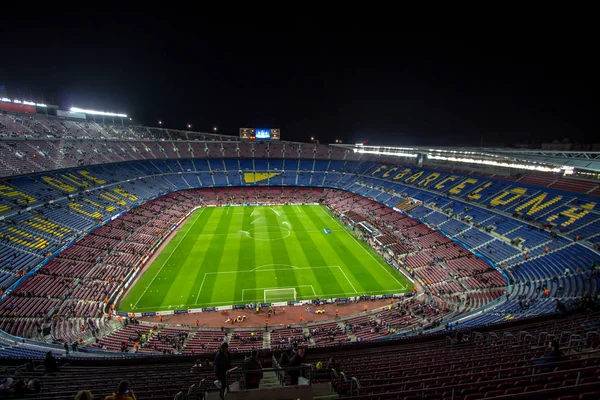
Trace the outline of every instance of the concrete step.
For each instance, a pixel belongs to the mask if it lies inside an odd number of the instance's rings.
[[[260,382],[260,388],[267,388],[280,387],[281,385],[277,376],[275,372],[273,371],[264,371],[263,376],[263,377]]]
[[[271,337],[271,333],[270,331],[266,331],[263,335],[263,348],[266,349],[270,349],[271,347],[271,342],[270,344]]]

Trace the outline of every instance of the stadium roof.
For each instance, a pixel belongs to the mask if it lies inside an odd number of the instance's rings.
[[[374,146],[358,144],[353,145],[345,144],[335,144],[333,145],[352,149],[357,152],[376,154],[388,156],[409,157],[416,157],[421,154],[432,160],[443,160],[468,164],[486,164],[525,169],[554,172],[565,172],[570,173],[574,168],[591,172],[600,173],[600,151],[570,151],[519,149],[504,148],[468,147],[425,147],[413,146],[409,147],[389,146]]]

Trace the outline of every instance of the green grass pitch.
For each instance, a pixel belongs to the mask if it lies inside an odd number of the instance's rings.
[[[119,311],[134,312],[161,311],[264,302],[266,293],[268,302],[292,301],[295,292],[297,300],[337,297],[348,297],[363,294],[369,295],[403,293],[410,290],[411,284],[405,277],[386,264],[384,260],[365,244],[358,240],[323,206],[288,206],[227,207],[209,207],[196,210],[120,302]],[[331,233],[324,233],[326,227]]]

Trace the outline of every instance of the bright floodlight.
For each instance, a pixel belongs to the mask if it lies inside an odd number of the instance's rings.
[[[191,124],[188,124],[187,127],[190,128],[191,128]]]
[[[213,128],[213,131],[217,132],[215,131],[217,131],[217,127],[215,125]]]
[[[162,121],[158,120],[160,121],[158,121],[159,125],[162,125]]]
[[[92,110],[82,109],[77,107],[73,107],[69,110],[72,112],[75,112],[89,114],[94,115],[111,116],[116,117],[127,118],[126,114],[117,113],[105,112]]]
[[[311,137],[311,140],[314,140],[314,137]]]

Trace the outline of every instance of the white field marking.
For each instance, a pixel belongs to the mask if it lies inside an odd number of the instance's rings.
[[[359,293],[358,292],[352,283],[349,279],[346,274],[340,266],[337,266],[340,271],[344,276],[348,282],[351,286],[355,293]]]
[[[250,270],[223,271],[209,272],[205,273],[205,275],[210,275],[231,274],[235,274],[255,272],[262,272],[285,271],[289,271],[289,268],[274,268],[270,269],[255,271],[254,269]],[[293,270],[308,270],[313,269],[340,268],[336,265],[334,266],[327,266],[305,267],[297,267]],[[279,265],[281,264],[276,264]]]
[[[275,227],[280,230],[282,229],[278,226],[268,225],[264,225],[266,226],[260,226],[253,228],[252,228],[248,231],[250,232],[249,237],[255,240],[260,241],[272,241],[281,240],[285,239],[291,235],[291,231],[286,228],[282,228],[287,231],[287,235],[277,238],[268,238],[264,239],[262,238],[258,238],[253,235],[255,235],[260,232],[255,233],[253,231],[260,228],[264,228]],[[269,232],[265,232],[263,233],[269,234]]]
[[[299,269],[299,268],[293,265],[287,264],[267,264],[255,268],[250,271],[256,271],[260,269],[265,267],[278,266],[285,266],[292,267],[289,269]]]
[[[370,251],[363,247],[363,243],[362,245],[351,233],[350,235],[355,242],[372,258],[400,285],[403,289],[404,289],[408,288],[400,282],[389,270],[387,264],[385,267],[381,262],[381,261],[374,257],[372,253]],[[322,212],[326,214],[329,218],[333,220],[342,228],[344,228],[338,220],[334,218],[322,208],[320,208]]]
[[[198,304],[197,302],[205,281],[207,273],[206,275],[206,272],[201,283],[201,285],[199,289],[196,297],[195,302],[194,304]]]
[[[294,289],[304,287],[312,287],[312,285],[299,285],[297,286],[290,287],[284,288],[278,287],[258,288],[254,288],[242,289],[242,300],[240,301],[244,302],[244,295],[245,291],[263,291],[263,295],[265,290],[288,289]],[[312,288],[314,294],[314,287],[313,289]],[[264,295],[263,298],[264,300]]]
[[[302,211],[301,207],[297,205],[293,206],[295,207],[299,210],[297,211]]]
[[[356,293],[354,297],[363,295],[367,296],[374,295],[393,294],[393,290],[386,290],[382,291],[374,291],[360,292]],[[323,298],[329,298],[337,296],[353,297],[347,293],[324,293],[320,295],[318,295],[318,297]]]
[[[205,234],[201,234],[191,235],[189,236],[196,237],[203,237],[222,236],[233,235],[239,233],[247,235],[250,233],[247,231],[241,230],[234,233],[225,233]],[[308,233],[324,233],[323,230],[304,230],[301,232]],[[330,229],[330,232],[339,232],[344,231],[343,229]],[[282,228],[292,232],[293,232],[293,229],[290,229],[286,227],[287,228]],[[255,227],[257,228],[261,228],[264,226],[259,226],[261,227]]]
[[[282,225],[286,227],[286,229],[291,230],[292,230],[292,226],[290,222],[286,221],[284,221],[283,220]]]
[[[255,271],[255,269],[242,271],[227,271],[207,272],[204,276],[195,301],[194,305],[199,304],[197,301],[201,292],[207,275],[233,274],[247,273],[252,272],[262,272],[285,271],[289,271],[289,268],[277,268],[273,269],[269,269],[265,270]],[[320,266],[318,267],[305,267],[303,268],[295,267],[294,270],[319,269],[330,268],[339,268],[339,266]],[[275,265],[286,265],[284,264],[272,264]],[[269,266],[268,264],[264,266]]]
[[[205,209],[204,207],[198,214],[198,215],[186,233],[181,239],[165,261],[156,274],[149,284],[145,289],[134,305],[134,309],[135,308],[141,299],[152,285],[154,281],[158,276],[171,257],[176,251],[179,246],[183,241],[187,235],[192,229],[195,224],[198,220],[200,215],[202,214]]]
[[[209,306],[228,305],[238,304],[242,302],[242,300],[232,300],[228,301],[217,302],[203,303],[199,303],[185,304],[180,307],[189,307],[199,305]],[[348,295],[348,293],[325,293],[317,295],[313,287],[313,292],[315,297],[326,298],[335,298],[336,296],[353,297]],[[163,311],[171,309],[179,306],[169,305],[165,306],[137,308],[136,311],[148,310],[153,311]],[[362,292],[358,293],[357,295],[367,295],[390,294],[394,292],[390,290],[382,291]],[[258,301],[262,299],[254,299],[252,300],[246,300],[249,301]],[[303,299],[301,296],[297,299]]]

